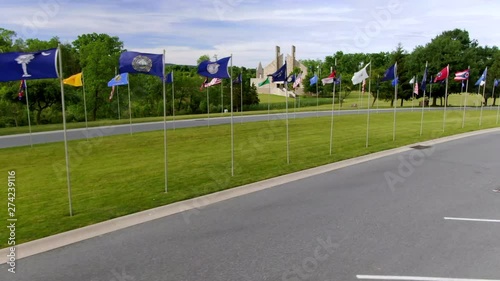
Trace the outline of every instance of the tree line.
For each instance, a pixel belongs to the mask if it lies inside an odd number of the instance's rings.
[[[83,71],[88,120],[118,119],[119,114],[128,118],[128,97],[127,86],[120,86],[113,99],[109,100],[111,89],[106,85],[117,73],[119,57],[125,50],[122,42],[118,37],[96,33],[79,35],[72,43],[62,42],[57,36],[47,40],[18,38],[14,31],[0,28],[0,52],[28,52],[54,48],[60,45],[62,54],[64,78]],[[174,71],[174,80],[175,100],[172,100],[171,89],[172,85],[167,85],[167,114],[172,115],[174,110],[176,115],[212,112],[222,112],[221,98],[224,102],[224,108],[230,110],[230,82],[226,79],[222,85],[222,97],[220,84],[208,89],[210,96],[210,105],[207,109],[206,93],[207,89],[199,90],[205,79],[197,74],[196,60],[192,66],[174,65],[166,65],[166,72]],[[62,113],[59,81],[55,79],[27,80],[27,92],[30,112],[36,124],[62,123]],[[147,75],[129,75],[131,97],[132,113],[133,118],[163,116],[163,86],[160,78]],[[26,99],[18,97],[20,82],[0,83],[0,127],[22,126],[27,124]],[[258,104],[257,88],[249,83],[251,77],[254,77],[255,70],[239,67],[232,67],[234,77],[242,73],[243,83],[234,85],[233,103],[235,112],[241,110],[240,87],[243,87],[243,107]],[[65,85],[67,122],[80,122],[85,120],[83,98],[83,89]],[[209,57],[205,54],[200,59]]]
[[[310,85],[309,79],[313,77],[315,73],[321,72],[320,79],[329,76],[331,67],[336,68],[337,76],[341,74],[343,91],[347,92],[360,90],[358,85],[353,86],[351,82],[352,75],[360,69],[360,62],[365,65],[371,61],[372,66],[371,85],[371,93],[374,103],[379,90],[379,99],[394,102],[394,88],[390,82],[378,82],[388,67],[397,62],[397,72],[399,77],[398,92],[398,99],[401,105],[413,97],[413,86],[408,83],[413,77],[418,75],[418,82],[421,83],[426,64],[428,61],[428,83],[426,89],[427,98],[432,86],[432,105],[437,106],[437,99],[442,106],[445,93],[445,85],[440,83],[429,85],[431,75],[434,79],[436,74],[449,64],[450,72],[448,94],[465,92],[461,83],[453,80],[455,72],[465,70],[470,66],[470,75],[468,89],[468,93],[478,93],[478,87],[474,85],[481,75],[486,67],[488,67],[488,74],[486,83],[485,104],[488,104],[488,99],[493,98],[493,106],[500,94],[499,90],[492,96],[493,85],[494,79],[500,79],[500,52],[497,46],[480,46],[477,40],[471,39],[469,33],[465,30],[457,29],[443,32],[424,45],[419,45],[411,52],[406,51],[402,45],[398,44],[393,52],[383,52],[367,54],[362,53],[346,54],[342,52],[338,52],[321,60],[304,60],[303,62],[309,69],[308,75],[303,81],[306,91],[312,93],[316,93],[316,85]],[[332,95],[332,85],[323,85],[319,83],[318,88],[319,94],[326,97]],[[368,84],[365,91],[368,92]]]

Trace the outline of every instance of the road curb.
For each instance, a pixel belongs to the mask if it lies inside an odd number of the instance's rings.
[[[208,205],[284,184],[295,181],[362,163],[411,150],[413,145],[433,145],[478,135],[496,132],[500,132],[500,128],[495,128],[465,133],[412,144],[401,147],[374,153],[321,166],[245,185],[187,200],[124,216],[77,229],[21,244],[16,246],[16,260],[48,251],[112,232],[142,223],[191,210],[198,210]],[[0,256],[6,257],[9,252],[9,248],[0,249]],[[0,261],[1,265],[8,261]]]

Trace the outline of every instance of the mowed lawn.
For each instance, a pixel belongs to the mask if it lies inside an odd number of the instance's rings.
[[[261,180],[341,160],[442,136],[497,126],[496,122],[497,110],[484,110],[482,127],[478,127],[479,111],[468,111],[466,125],[462,130],[462,112],[447,112],[446,132],[442,132],[443,112],[425,112],[424,135],[419,137],[421,112],[397,113],[397,140],[392,142],[393,113],[371,113],[370,136],[370,146],[365,149],[366,127],[366,115],[335,116],[333,156],[329,155],[331,117],[316,117],[305,119],[290,119],[290,165],[286,161],[286,138],[285,121],[281,119],[252,123],[236,123],[234,127],[235,145],[235,176],[231,177],[230,125],[168,130],[168,193],[164,193],[163,131],[140,133],[69,142],[70,153],[72,196],[74,216],[69,216],[63,143],[56,143],[4,149],[0,150],[0,168],[7,182],[7,171],[16,170],[16,189],[17,243],[25,242],[143,210]],[[0,233],[0,248],[6,247],[7,230]],[[7,188],[0,190],[0,197],[7,202]],[[0,220],[7,221],[6,208],[0,215]]]
[[[289,112],[298,112],[324,110],[331,110],[332,106],[331,102],[331,98],[319,98],[319,106],[317,106],[317,98],[309,96],[307,97],[302,96],[296,99],[289,97]],[[270,112],[273,113],[285,112],[285,97],[276,95],[259,94],[260,104],[261,110],[244,111],[243,115],[267,114],[268,99],[271,106]],[[368,102],[367,95],[357,92],[353,92],[344,100],[342,108],[336,99],[335,110],[344,110],[363,109],[368,107]],[[106,126],[124,124],[129,124],[128,113],[124,111],[120,119],[91,121],[87,122],[89,127]],[[29,133],[28,125],[19,127],[0,128],[0,136],[8,135]],[[38,125],[32,124],[32,132],[38,132],[58,130],[63,130],[62,124],[52,124]],[[463,106],[466,98],[465,94],[453,94],[449,96],[449,105],[456,107]],[[189,115],[167,116],[167,121],[206,118],[207,114],[193,114]],[[479,107],[483,96],[475,94],[471,94],[467,96],[467,106],[472,107]],[[144,118],[133,118],[133,123],[157,122],[163,121],[163,117],[148,117]],[[373,98],[370,98],[370,108],[390,108],[390,102],[381,100],[376,101],[372,107]],[[68,129],[85,128],[85,122],[71,122],[66,124]],[[405,101],[403,107],[406,108],[417,107],[421,98],[413,101]],[[231,113],[216,113],[212,112],[209,117],[228,117]],[[240,111],[233,113],[237,116],[242,114]],[[283,104],[278,109],[274,108],[279,104]],[[489,105],[493,101],[489,99]],[[400,103],[397,104],[399,109]]]

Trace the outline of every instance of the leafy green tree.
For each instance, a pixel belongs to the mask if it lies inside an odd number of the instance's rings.
[[[112,65],[116,66],[120,54],[123,50],[123,42],[117,37],[113,37],[106,34],[101,34],[93,33],[80,35],[73,43],[79,58],[80,65],[84,75],[86,90],[88,94],[87,99],[87,105],[92,115],[92,120],[97,120],[99,111],[101,117],[110,117],[109,113],[113,112],[108,101],[109,88],[107,87],[107,83],[115,74],[115,69]]]

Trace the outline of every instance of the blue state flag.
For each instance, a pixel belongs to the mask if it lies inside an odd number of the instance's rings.
[[[319,76],[315,75],[310,79],[310,84],[311,86],[317,83],[318,81],[318,77]]]
[[[174,75],[172,70],[171,72],[166,75],[166,78],[165,83],[170,84],[172,84],[174,80]]]
[[[285,61],[285,64],[281,67],[274,73],[270,75],[272,77],[272,81],[275,82],[285,82],[287,79],[287,66]]]
[[[118,86],[123,85],[127,85],[128,83],[128,73],[122,73],[118,75],[117,75],[112,79],[108,82],[108,87]]]
[[[340,74],[338,78],[334,78],[334,83],[336,84],[340,84],[342,79],[341,75]]]
[[[427,82],[428,68],[426,67],[424,72],[421,84],[421,88],[425,93]]]
[[[164,73],[164,69],[163,54],[154,54],[134,52],[124,52],[120,55],[119,64],[119,72],[122,73],[131,73],[129,74],[139,73],[157,76],[163,78]]]
[[[479,79],[475,84],[476,86],[480,86],[484,85],[486,79],[487,73],[487,69],[486,67],[483,73]]]
[[[393,87],[397,87],[396,86],[399,82],[399,80],[397,76],[391,83]]]
[[[25,53],[19,52],[4,53],[0,54],[0,82],[41,79],[52,78],[58,78],[57,60],[58,48],[51,49],[42,51]]]
[[[240,73],[237,77],[237,78],[233,80],[233,84],[241,84],[242,82],[242,73]]]
[[[395,64],[388,68],[384,74],[383,79],[382,77],[381,81],[385,81],[394,80],[396,79],[396,64]]]
[[[202,76],[212,78],[230,78],[229,72],[228,71],[228,67],[229,61],[232,57],[225,57],[214,62],[207,60],[202,62],[198,65],[198,69],[197,73]]]

